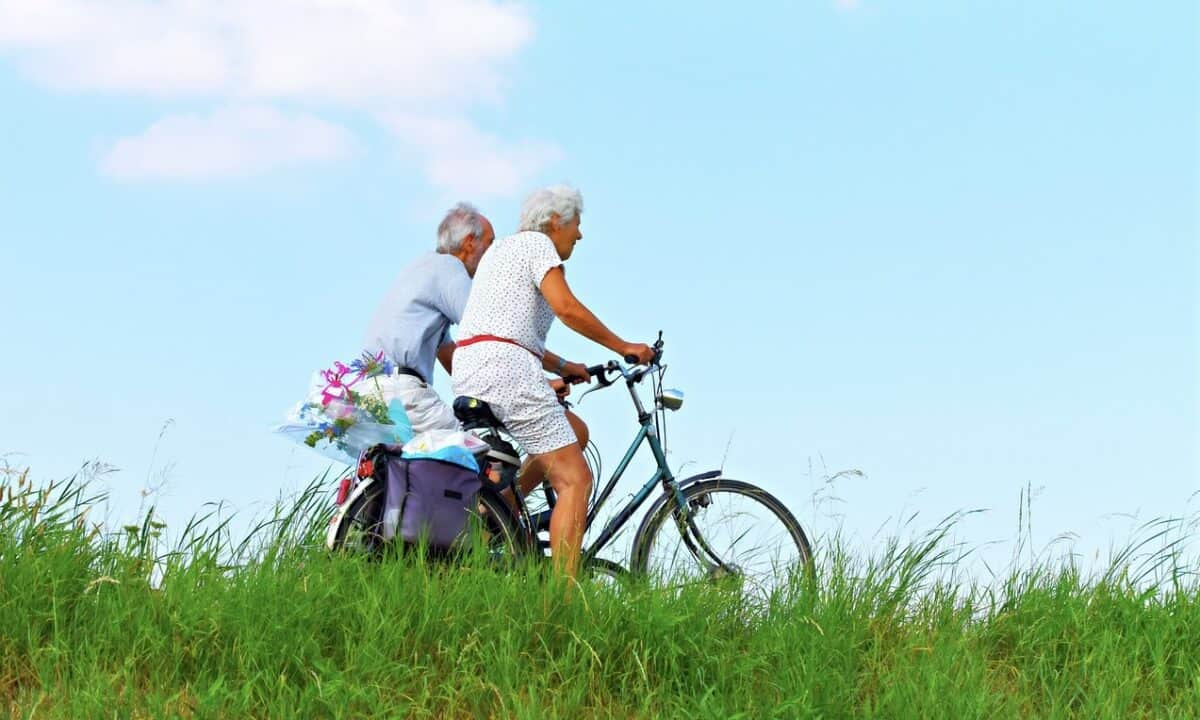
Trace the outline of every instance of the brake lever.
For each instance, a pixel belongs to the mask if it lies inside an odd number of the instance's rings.
[[[609,373],[617,371],[618,369],[613,361],[602,365],[591,366],[587,368],[590,376],[596,380],[599,387],[606,387],[612,384],[615,380],[609,379]]]
[[[591,393],[596,391],[604,387],[607,387],[607,384],[598,384],[591,387],[587,390],[581,393],[577,398],[575,402],[576,405],[582,404],[585,397]]]
[[[591,377],[596,380],[596,384],[590,387],[579,395],[576,400],[576,404],[582,403],[583,399],[589,394],[597,390],[611,386],[615,382],[615,378],[610,378],[609,373],[622,373],[619,367],[615,362],[610,362],[604,365],[588,367]]]

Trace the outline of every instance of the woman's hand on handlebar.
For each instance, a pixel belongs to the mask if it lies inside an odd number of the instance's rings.
[[[655,358],[655,349],[648,345],[643,343],[629,343],[622,347],[621,354],[627,363],[634,364],[648,364]]]

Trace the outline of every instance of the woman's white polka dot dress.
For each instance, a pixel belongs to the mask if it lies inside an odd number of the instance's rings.
[[[460,341],[484,334],[514,340],[519,346],[499,341],[482,341],[456,349],[453,359],[453,391],[456,396],[471,396],[487,402],[507,429],[529,454],[548,453],[576,442],[577,438],[542,369],[541,362],[546,336],[555,316],[539,290],[546,272],[563,264],[550,239],[540,232],[522,232],[496,241],[483,256],[473,280],[471,292],[459,328]]]

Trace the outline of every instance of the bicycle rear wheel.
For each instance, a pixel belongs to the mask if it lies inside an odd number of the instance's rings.
[[[526,543],[506,503],[493,489],[484,486],[477,497],[477,507],[469,513],[466,527],[450,552],[442,550],[434,554],[440,556],[453,555],[456,550],[467,550],[476,546],[482,547],[491,561],[505,562],[514,561],[525,553]],[[382,537],[382,521],[385,493],[385,485],[378,483],[370,486],[350,504],[338,527],[332,547],[336,551],[377,556],[390,544]]]
[[[377,555],[387,543],[381,535],[385,488],[382,483],[374,482],[352,501],[340,521],[330,548],[332,551],[356,554]]]
[[[484,551],[489,564],[505,566],[514,564],[526,554],[529,548],[526,534],[520,528],[507,502],[492,487],[484,486],[479,493],[477,507],[469,516],[466,530],[460,539],[462,548],[467,551]]]
[[[668,583],[736,578],[746,599],[762,604],[811,569],[812,557],[811,546],[802,528],[787,508],[771,494],[751,484],[729,479],[719,478],[693,484],[681,490],[691,518],[682,525],[680,509],[673,497],[665,497],[647,515],[635,538],[631,566],[634,571]]]

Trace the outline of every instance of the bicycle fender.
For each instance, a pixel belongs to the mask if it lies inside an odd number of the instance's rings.
[[[658,496],[644,515],[634,536],[633,547],[638,548],[642,537],[651,519],[661,510],[662,506],[673,499],[670,493],[664,492]],[[680,491],[689,486],[705,480],[718,478],[723,474],[723,470],[717,469],[690,476],[677,482]],[[637,565],[637,558],[632,558],[633,564]]]
[[[723,472],[723,470],[718,469],[708,471],[694,475],[677,482],[681,489],[687,486],[703,480],[711,479],[719,477]]]
[[[376,481],[374,477],[367,477],[358,483],[345,500],[336,510],[330,521],[326,536],[326,546],[327,550],[333,551],[336,540],[337,531],[349,507],[357,499]]]

